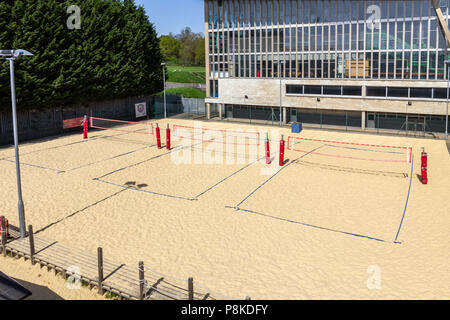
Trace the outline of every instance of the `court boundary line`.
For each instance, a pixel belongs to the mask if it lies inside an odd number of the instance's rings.
[[[369,240],[373,240],[381,242],[389,243],[389,241],[383,239],[356,233],[345,231],[333,229],[321,226],[298,221],[286,218],[278,217],[263,213],[247,209],[236,207],[228,206],[224,207],[228,209],[233,209],[236,211],[242,211],[244,212],[262,216],[273,219],[291,223],[303,225],[304,226],[322,230],[327,231],[349,235],[362,238],[365,238]]]
[[[124,170],[140,165],[146,162],[151,161],[172,153],[176,148],[181,149],[189,148],[193,146],[186,146],[182,147],[178,146],[173,149],[169,151],[138,163],[125,167],[117,169],[102,176],[92,179],[92,180],[132,190],[137,191],[145,192],[150,194],[162,196],[184,200],[193,201],[198,201],[200,197],[204,195],[237,174],[243,171],[265,157],[261,157],[245,165],[224,178],[220,180],[200,193],[193,197],[187,197],[176,195],[167,194],[149,190],[145,190],[133,187],[126,186],[102,179],[111,175]]]
[[[83,143],[87,143],[93,141],[104,138],[120,136],[128,134],[129,133],[120,133],[120,134],[101,136],[95,136],[91,138],[84,140],[69,143],[52,147],[41,149],[36,150],[21,154],[20,156],[23,156],[31,154],[60,148],[69,146]],[[15,158],[15,154],[13,156],[1,158],[0,160],[4,160],[8,159]],[[36,143],[43,143],[47,141],[45,141],[36,141]],[[26,146],[22,146],[21,149],[22,149]],[[27,143],[31,143],[33,141],[31,141]],[[57,136],[55,137],[59,137],[61,136]]]
[[[411,189],[412,183],[413,170],[414,162],[414,154],[412,154],[411,168],[410,181],[408,189],[408,191],[406,199],[403,213],[398,230],[396,236],[394,240],[394,243],[402,243],[397,241],[399,234],[401,230],[406,213],[409,200],[410,196]]]
[[[64,170],[56,169],[39,165],[24,162],[20,161],[20,165],[35,167],[40,169],[53,171],[57,173],[58,174],[63,174],[90,166],[111,160],[118,158],[135,153],[136,152],[149,148],[155,147],[157,145],[150,145],[152,146],[148,146],[140,148],[111,157],[103,159],[76,167]],[[13,163],[15,163],[15,160],[5,159],[0,159],[1,161],[5,161]]]
[[[238,207],[247,200],[260,189],[267,183],[280,173],[282,171],[300,159],[305,157],[315,151],[323,147],[324,145],[321,146],[316,148],[296,159],[291,161],[280,169],[274,174],[255,189],[249,194],[240,202],[235,206]]]
[[[290,166],[290,165],[307,156],[310,154],[314,154],[314,152],[327,145],[322,145],[317,148],[310,151],[298,158],[292,161],[288,164],[280,169],[274,174],[260,185],[235,206],[225,206],[225,208],[254,214],[278,220],[297,224],[318,229],[339,233],[381,242],[397,244],[403,244],[397,241],[397,237],[393,242],[379,238],[374,237],[347,231],[337,230],[329,228],[297,221],[286,218],[278,217],[263,213],[239,207],[267,183],[280,173],[284,169]],[[411,187],[413,172],[413,167],[414,155],[412,155],[411,168],[410,180],[410,184],[407,198],[403,215],[397,235],[400,231],[408,202]]]
[[[20,165],[28,166],[33,167],[40,169],[52,171],[57,173],[58,174],[62,174],[66,172],[65,170],[61,170],[52,168],[39,165],[22,162],[20,162]],[[12,163],[15,163],[15,160],[7,159],[0,159],[0,161],[4,161]]]
[[[153,144],[124,153],[108,158],[103,159],[98,161],[89,163],[76,167],[62,170],[48,167],[36,164],[25,162],[20,161],[20,165],[28,166],[33,167],[40,169],[52,171],[56,172],[58,174],[64,174],[68,172],[77,170],[86,167],[118,158],[124,156],[128,155],[147,148],[151,148],[156,146],[156,144]],[[77,144],[86,143],[100,139],[108,138],[125,135],[130,133],[121,133],[119,134],[103,136],[98,136],[84,140],[70,143],[53,147],[42,149],[37,150],[26,153],[19,155],[22,157],[28,155],[45,151],[57,149]],[[0,161],[5,161],[15,163],[15,160],[10,160],[15,158],[15,155],[8,157],[0,158]]]

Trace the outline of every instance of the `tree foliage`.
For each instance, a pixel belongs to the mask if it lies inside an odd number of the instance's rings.
[[[181,44],[173,35],[169,34],[169,35],[160,37],[160,44],[162,53],[164,58],[167,63],[175,64],[179,63],[180,54],[181,48]]]
[[[201,33],[194,33],[189,27],[185,27],[178,35],[171,34],[160,37],[161,50],[162,50],[165,61],[171,64],[181,64],[185,66],[204,66],[205,62],[205,39]]]
[[[18,109],[32,109],[69,106],[93,101],[151,94],[162,90],[162,56],[157,35],[143,8],[135,5],[133,0],[84,0],[80,1],[48,0],[15,0],[7,1],[1,0],[0,5],[0,49],[24,49],[34,53],[35,57],[25,57],[15,60]],[[0,60],[0,110],[8,110],[10,103],[9,68],[7,62]],[[66,8],[75,4],[81,8],[81,29],[70,30],[67,26],[68,13]]]

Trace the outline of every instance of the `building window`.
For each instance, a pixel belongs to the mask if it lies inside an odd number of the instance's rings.
[[[366,91],[366,95],[368,96],[379,97],[386,97],[386,87],[367,87]]]
[[[410,97],[413,98],[432,98],[432,88],[411,88],[410,91]]]
[[[342,87],[340,86],[323,86],[323,94],[326,95],[342,95]]]
[[[289,94],[303,94],[303,86],[301,85],[286,85],[286,93]]]
[[[219,93],[218,80],[210,80],[210,97],[213,98],[217,98],[219,97]]]
[[[305,85],[304,88],[304,94],[308,94],[319,95],[321,94],[321,86],[307,85]]]
[[[445,88],[434,88],[433,91],[433,95],[434,99],[447,99],[447,89]]]
[[[388,97],[399,97],[408,98],[408,88],[402,87],[388,87]]]
[[[362,94],[362,87],[358,86],[344,86],[343,89],[343,95],[346,96],[361,96]]]

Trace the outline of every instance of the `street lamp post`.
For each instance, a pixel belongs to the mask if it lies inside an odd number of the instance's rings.
[[[166,92],[165,75],[165,67],[166,63],[161,63],[161,65],[163,68],[163,75],[164,91],[164,118],[167,118],[166,100]]]
[[[281,68],[281,64],[283,64],[284,66],[285,61],[280,61],[280,59],[279,58],[278,65],[279,72],[280,86],[280,128],[282,125],[282,83]]]
[[[17,119],[16,100],[15,83],[14,64],[14,60],[20,56],[30,56],[34,55],[27,51],[19,49],[20,50],[0,50],[0,56],[6,57],[6,60],[8,60],[10,65],[10,73],[11,93],[12,107],[13,125],[14,139],[16,167],[16,171],[18,194],[18,207],[19,215],[20,237],[24,238],[26,234],[25,221],[25,214],[24,205],[22,197],[21,179],[20,170],[19,152],[18,143],[18,128]]]
[[[447,79],[448,77],[447,86],[447,95],[446,112],[446,116],[445,133],[445,139],[448,140],[448,119],[449,101],[450,83],[449,65],[450,61],[450,60],[446,60],[445,63],[446,67],[447,65],[446,71],[447,69]]]

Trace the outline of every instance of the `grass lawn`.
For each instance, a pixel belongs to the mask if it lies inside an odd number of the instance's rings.
[[[171,95],[183,95],[183,97],[188,98],[197,98],[202,99],[206,98],[206,94],[202,91],[198,89],[192,88],[187,88],[184,87],[180,88],[173,88],[165,90],[167,95],[173,94]],[[162,96],[163,92],[162,92],[161,92],[157,94]]]
[[[193,67],[173,66],[167,66],[168,74],[168,82],[185,83],[205,83],[205,79],[194,74],[197,73],[201,75],[206,76],[205,67]]]

